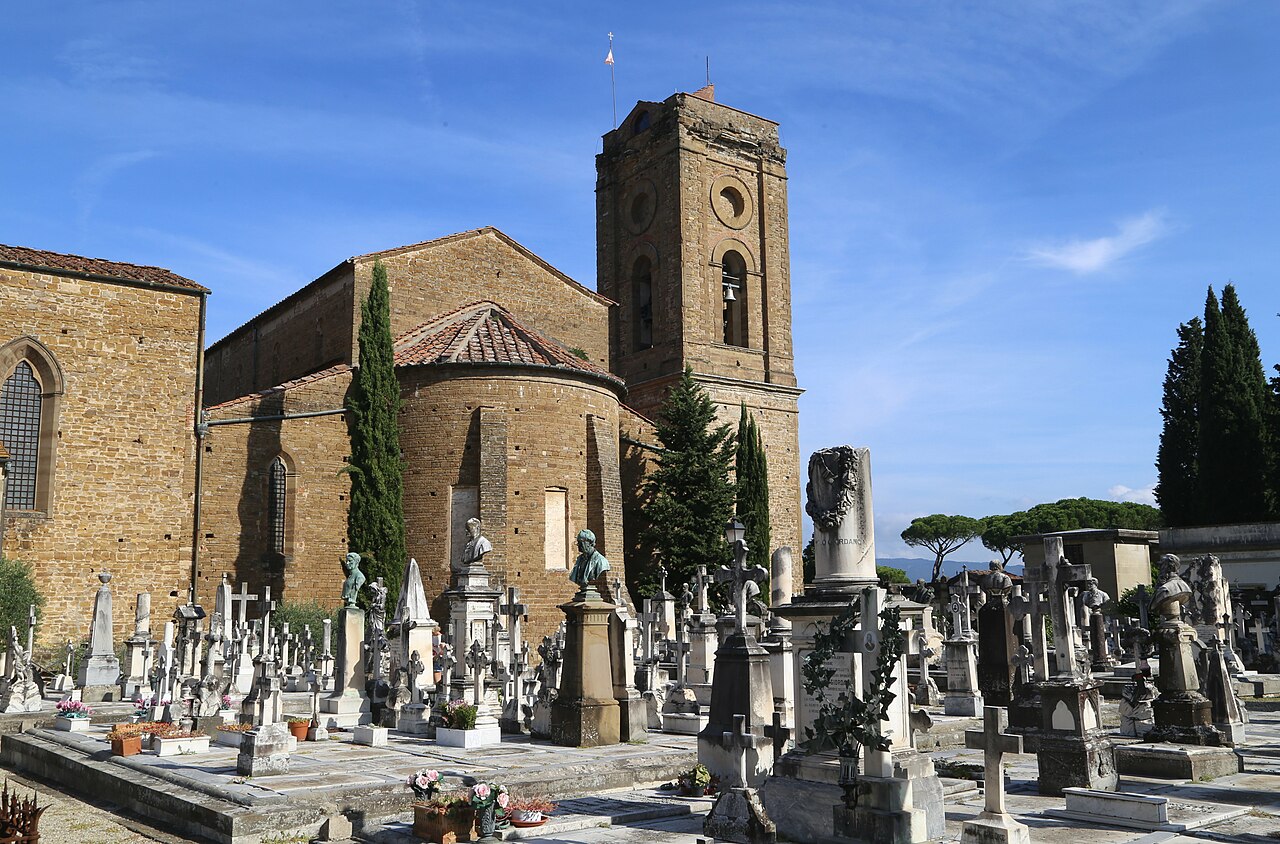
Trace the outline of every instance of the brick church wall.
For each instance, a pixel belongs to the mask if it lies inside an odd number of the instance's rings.
[[[151,591],[153,618],[164,618],[178,604],[171,591],[185,599],[190,577],[194,442],[193,429],[201,292],[188,293],[0,267],[0,346],[28,334],[48,348],[65,377],[57,428],[51,507],[47,513],[8,513],[5,520],[4,554],[33,564],[37,583],[47,600],[37,642],[46,648],[66,640],[87,640],[99,569],[112,572],[114,631],[118,639],[132,631],[134,599],[138,592]]]
[[[271,586],[273,599],[295,602],[315,600],[327,606],[339,605],[343,577],[339,561],[347,550],[347,511],[350,488],[349,476],[342,472],[351,450],[345,414],[307,418],[212,426],[205,440],[199,593],[208,608],[223,573],[228,573],[233,584],[246,581],[252,594],[262,595],[262,586]],[[211,421],[340,409],[351,379],[351,370],[340,368],[289,387],[210,408]],[[286,508],[286,556],[273,553],[268,521],[268,469],[277,455],[284,455],[289,476],[289,504]],[[256,604],[249,615],[257,617]]]
[[[401,419],[401,441],[406,460],[405,513],[409,553],[417,558],[435,619],[447,618],[447,607],[439,597],[449,584],[450,556],[466,513],[451,521],[450,512],[455,489],[476,487],[481,517],[494,550],[485,560],[496,582],[518,586],[531,616],[524,633],[532,643],[553,632],[564,616],[556,606],[570,599],[576,589],[567,579],[576,531],[588,525],[597,533],[599,551],[609,557],[616,577],[623,578],[621,494],[617,456],[618,398],[613,390],[594,380],[530,369],[470,367],[411,367],[400,371],[405,404]],[[545,549],[547,490],[565,489],[568,508],[565,564],[548,570]]]

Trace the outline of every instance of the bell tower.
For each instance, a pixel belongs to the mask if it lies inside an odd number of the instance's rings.
[[[628,406],[654,419],[666,394],[687,364],[718,406],[722,419],[736,426],[743,402],[759,423],[768,458],[773,545],[801,549],[801,523],[797,396],[792,349],[785,158],[775,122],[715,102],[712,85],[691,94],[677,93],[662,102],[639,102],[619,127],[603,136],[603,152],[597,156],[597,290],[618,303],[611,324],[611,368],[628,383]]]

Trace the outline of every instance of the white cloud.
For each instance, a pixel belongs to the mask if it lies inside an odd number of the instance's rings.
[[[1026,255],[1027,259],[1040,265],[1069,270],[1082,275],[1101,271],[1135,250],[1164,236],[1169,230],[1166,214],[1162,209],[1152,209],[1141,215],[1120,221],[1116,234],[1089,240],[1074,239],[1055,246],[1043,246],[1032,249]]]
[[[1136,489],[1120,484],[1109,487],[1108,494],[1113,500],[1146,504],[1156,506],[1154,484]]]

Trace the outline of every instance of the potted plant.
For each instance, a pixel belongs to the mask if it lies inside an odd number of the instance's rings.
[[[712,786],[712,776],[707,768],[701,764],[696,764],[693,768],[679,776],[676,781],[679,791],[686,796],[703,796],[709,793]]]
[[[113,756],[129,756],[141,753],[142,747],[142,730],[136,729],[139,724],[119,724],[106,735],[111,744]]]
[[[215,732],[214,741],[220,745],[239,748],[245,733],[253,728],[252,724],[237,724],[224,724],[219,726]]]
[[[221,707],[219,714],[225,724],[234,723],[237,719],[238,712],[234,707],[234,700],[230,694],[223,694],[221,700]]]
[[[153,743],[157,756],[162,757],[181,755],[187,755],[208,752],[211,737],[207,734],[188,731],[177,728],[154,735]]]
[[[439,711],[448,726],[437,728],[436,735],[437,741],[444,746],[466,748],[478,747],[500,740],[500,735],[490,736],[488,728],[476,729],[478,710],[476,706],[459,699],[447,702]]]
[[[55,728],[59,730],[80,732],[88,729],[91,723],[90,719],[93,711],[91,707],[81,701],[68,699],[59,701],[56,706]]]
[[[422,769],[410,775],[408,784],[417,799],[413,804],[414,816],[413,832],[416,837],[438,844],[452,844],[471,841],[475,814],[468,798],[460,795],[444,797],[440,795],[441,774],[436,770]]]
[[[446,655],[446,645],[442,642],[438,641],[433,644],[433,675],[434,681],[438,687],[443,679],[443,662]]]
[[[310,718],[302,717],[292,717],[288,719],[288,728],[293,737],[300,741],[306,741],[311,721]]]
[[[556,804],[544,798],[536,797],[530,797],[512,800],[507,809],[507,816],[513,826],[524,828],[537,827],[546,823],[547,815],[556,809]]]
[[[470,788],[469,801],[475,812],[475,826],[482,839],[492,839],[499,824],[505,825],[505,812],[510,802],[510,796],[505,786],[488,782],[477,782]]]

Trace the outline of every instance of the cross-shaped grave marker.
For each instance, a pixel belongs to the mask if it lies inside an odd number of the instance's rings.
[[[485,648],[478,640],[474,640],[466,656],[466,664],[472,673],[473,703],[478,707],[482,707],[485,696],[484,679],[485,668],[488,663],[488,656]]]
[[[965,731],[966,748],[984,750],[985,812],[1000,814],[1005,814],[1005,792],[1002,759],[1003,753],[1022,753],[1022,736],[1007,733],[1008,722],[1007,709],[1003,707],[984,706],[983,730]]]
[[[698,614],[702,614],[709,611],[709,600],[708,593],[710,582],[705,565],[699,565],[696,570],[694,581],[695,587],[695,596],[694,611]]]
[[[1254,622],[1252,630],[1255,636],[1256,643],[1259,653],[1266,653],[1266,637],[1267,627],[1264,623],[1262,617],[1259,615],[1254,617]]]
[[[967,601],[963,599],[959,593],[954,593],[948,605],[948,610],[951,615],[952,630],[951,639],[964,639],[968,631],[968,612]]]
[[[255,594],[249,594],[247,582],[243,581],[240,584],[240,589],[239,593],[231,593],[230,600],[233,605],[239,604],[236,609],[237,615],[237,620],[240,625],[246,624],[247,618],[247,609],[249,602],[255,602],[259,600],[259,596]]]
[[[737,782],[730,783],[731,787],[744,788],[748,787],[749,781],[747,771],[747,751],[758,747],[767,740],[749,731],[746,726],[746,715],[736,713],[733,717],[733,730],[722,732],[722,745],[735,757]]]

